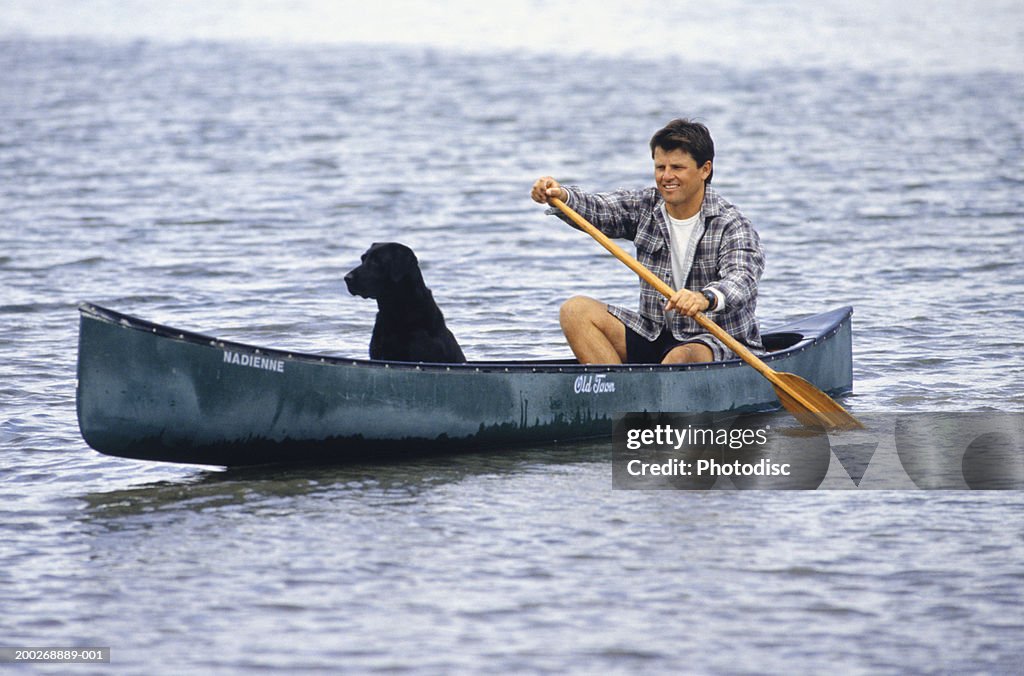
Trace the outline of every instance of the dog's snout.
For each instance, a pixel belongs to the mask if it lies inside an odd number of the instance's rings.
[[[350,294],[355,295],[364,295],[363,289],[362,289],[358,279],[358,267],[349,272],[344,277],[344,282]]]

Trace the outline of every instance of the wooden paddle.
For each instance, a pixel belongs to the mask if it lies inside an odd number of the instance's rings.
[[[772,383],[781,404],[802,423],[809,426],[823,426],[828,429],[851,429],[864,428],[860,422],[826,394],[804,379],[793,374],[774,371],[746,347],[714,322],[700,312],[693,316],[698,323]],[[579,214],[557,198],[549,198],[549,202],[566,214],[571,220],[617,258],[628,266],[645,281],[669,299],[675,294],[674,290],[634,258],[628,254]]]

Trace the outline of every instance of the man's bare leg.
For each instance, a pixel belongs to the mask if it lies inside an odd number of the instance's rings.
[[[696,343],[687,343],[673,348],[665,357],[662,362],[664,364],[675,364],[709,362],[713,360],[713,354],[711,349],[707,345],[695,342]]]
[[[560,315],[561,326],[572,350],[580,363],[587,364],[622,364],[626,357],[626,336],[624,324],[608,312],[607,305],[589,297],[576,296],[569,299],[561,306]]]

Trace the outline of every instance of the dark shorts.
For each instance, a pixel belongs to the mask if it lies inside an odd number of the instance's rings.
[[[705,345],[712,351],[713,359],[717,361],[726,359],[731,352],[727,351],[719,341],[709,334],[704,334],[680,341],[667,329],[663,329],[661,333],[654,341],[650,341],[630,328],[626,326],[626,363],[633,364],[654,364],[661,363],[665,357],[671,350],[680,345],[691,343],[697,343]]]

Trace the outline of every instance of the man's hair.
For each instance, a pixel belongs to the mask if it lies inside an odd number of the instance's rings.
[[[660,148],[667,153],[678,149],[686,152],[692,156],[698,167],[702,167],[705,163],[714,159],[714,145],[709,131],[705,125],[686,119],[678,118],[671,121],[663,128],[654,134],[650,142],[652,158],[656,148]],[[713,176],[713,164],[712,170],[705,180],[705,184],[710,183]]]

